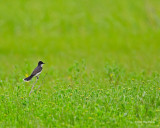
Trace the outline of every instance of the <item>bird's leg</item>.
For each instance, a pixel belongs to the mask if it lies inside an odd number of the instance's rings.
[[[39,76],[36,76],[37,79],[39,79]]]

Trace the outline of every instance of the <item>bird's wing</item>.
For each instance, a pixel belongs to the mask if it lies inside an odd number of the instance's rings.
[[[42,71],[42,67],[39,67],[39,66],[35,68],[31,75],[35,75],[40,72]]]

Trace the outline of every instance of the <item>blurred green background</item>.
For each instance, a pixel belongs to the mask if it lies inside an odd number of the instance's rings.
[[[62,71],[72,65],[75,60],[85,59],[89,68],[93,68],[99,70],[103,67],[106,62],[122,64],[126,69],[136,71],[144,69],[148,71],[159,70],[160,68],[159,62],[160,60],[159,54],[160,54],[160,8],[159,9],[160,1],[158,0],[121,0],[123,1],[115,0],[71,0],[61,0],[57,1],[53,0],[20,0],[22,1],[15,0],[13,1],[8,0],[0,2],[0,61],[1,59],[0,70],[11,70],[13,65],[18,65],[21,71],[25,63],[37,64],[37,61],[42,60],[47,63],[47,69],[54,67]]]
[[[160,68],[160,0],[11,0],[1,0],[0,3],[0,127],[89,127],[126,127],[125,125],[132,127],[160,127],[160,99],[159,76]],[[37,85],[42,82],[45,75],[47,73],[44,83],[38,91],[34,91],[30,97],[28,96],[35,79],[28,83],[24,83],[23,79],[33,71],[40,59],[46,63]],[[136,121],[144,121],[154,122],[149,124],[144,123],[137,124]]]

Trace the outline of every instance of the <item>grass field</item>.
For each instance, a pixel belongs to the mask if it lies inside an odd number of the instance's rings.
[[[24,127],[28,128],[45,127],[97,127],[95,128],[104,127],[160,127],[160,14],[160,0],[80,0],[70,0],[66,1],[62,0],[57,1],[49,0],[24,0],[20,1],[16,0],[12,1],[6,0],[0,2],[0,127]],[[26,83],[22,80],[36,67],[39,60],[43,60],[46,64],[35,88],[42,85],[29,96],[29,93],[36,79],[35,77],[30,83]]]

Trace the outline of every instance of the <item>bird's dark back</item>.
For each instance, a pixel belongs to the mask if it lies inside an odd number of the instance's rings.
[[[42,71],[42,67],[41,66],[37,66],[34,70],[31,75],[35,75],[40,72]]]

